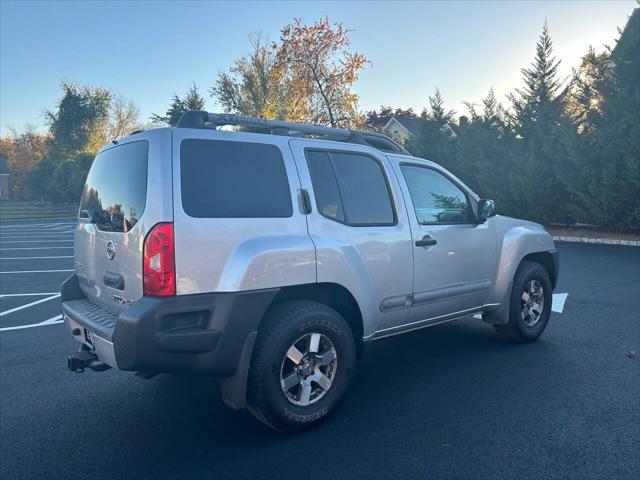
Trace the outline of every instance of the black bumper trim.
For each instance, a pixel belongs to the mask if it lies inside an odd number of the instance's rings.
[[[231,375],[236,369],[248,335],[257,330],[260,321],[279,289],[271,289],[242,292],[224,292],[166,297],[142,297],[118,315],[111,329],[100,322],[96,322],[98,313],[93,311],[93,318],[77,305],[91,302],[85,299],[74,275],[62,285],[62,307],[63,313],[90,330],[112,341],[118,369],[124,370],[154,372],[186,372],[210,374],[222,377]]]

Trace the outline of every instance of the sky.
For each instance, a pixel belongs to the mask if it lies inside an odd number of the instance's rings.
[[[613,46],[631,11],[639,5],[635,0],[605,1],[486,1],[434,2],[427,1],[275,2],[219,2],[91,1],[79,2],[0,1],[0,136],[8,134],[10,128],[23,129],[29,124],[44,132],[43,111],[55,108],[62,79],[106,88],[138,103],[145,121],[152,113],[165,113],[172,93],[182,94],[195,82],[206,97],[209,112],[220,108],[207,92],[220,71],[228,69],[235,59],[250,51],[249,34],[256,32],[277,41],[280,29],[296,16],[308,23],[325,16],[353,30],[351,48],[366,55],[372,62],[362,73],[354,88],[362,111],[385,105],[422,110],[438,86],[448,108],[465,115],[464,101],[478,103],[492,86],[500,100],[521,85],[521,68],[530,65],[543,24],[548,21],[562,78],[567,80],[590,44],[600,51],[607,45]]]

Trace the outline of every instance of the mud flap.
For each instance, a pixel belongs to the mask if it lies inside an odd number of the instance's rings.
[[[230,407],[237,410],[246,409],[247,380],[250,366],[252,353],[257,335],[257,331],[252,331],[247,336],[236,370],[231,376],[221,379],[221,393],[223,401]]]

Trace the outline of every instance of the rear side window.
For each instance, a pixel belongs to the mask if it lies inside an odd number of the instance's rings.
[[[80,204],[80,218],[89,219],[99,230],[117,232],[128,232],[137,222],[144,210],[146,201],[147,185],[148,142],[144,140],[120,145],[99,153],[94,160],[88,175]]]
[[[275,145],[230,141],[191,139],[181,141],[180,156],[181,188],[183,209],[188,216],[199,218],[244,218],[289,217],[293,214],[291,194],[286,171],[281,152]]]
[[[306,157],[311,176],[317,207],[321,214],[333,220],[353,226],[379,225],[395,225],[395,215],[386,178],[380,164],[372,157],[358,153],[306,150]]]

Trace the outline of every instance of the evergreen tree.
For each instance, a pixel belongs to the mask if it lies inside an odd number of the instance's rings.
[[[600,176],[603,168],[598,157],[593,155],[597,152],[597,132],[603,125],[603,112],[605,91],[612,78],[609,55],[608,53],[597,54],[591,46],[586,55],[582,58],[580,67],[573,72],[573,77],[564,96],[564,112],[573,123],[575,143],[573,156],[569,156],[556,169],[558,176],[570,194],[567,208],[574,221],[581,223],[595,223],[592,213],[593,195],[590,186],[594,180]]]
[[[430,110],[427,115],[430,119],[442,125],[452,121],[452,120],[456,112],[450,111],[446,111],[444,104],[444,99],[441,94],[440,90],[436,87],[434,95],[428,97],[429,100]]]
[[[513,207],[521,216],[541,222],[566,222],[570,220],[567,206],[570,197],[564,185],[557,176],[558,167],[574,154],[575,138],[572,125],[563,115],[562,100],[558,93],[561,84],[556,73],[559,63],[553,56],[553,45],[546,21],[537,44],[535,59],[530,67],[522,70],[524,86],[509,97],[512,103],[512,124],[517,140],[515,146],[519,160],[508,178],[503,179],[511,184]]]
[[[192,110],[204,110],[205,104],[205,100],[200,94],[197,85],[194,83],[187,93],[184,98],[180,98],[175,92],[173,95],[169,107],[164,115],[152,114],[151,121],[156,124],[166,124],[172,127],[176,125],[183,113]]]
[[[456,175],[463,170],[460,165],[457,141],[457,135],[450,124],[453,118],[454,112],[444,109],[444,99],[436,86],[434,95],[428,97],[430,109],[424,109],[419,119],[419,128],[416,136],[407,140],[406,148],[416,155],[435,162],[450,170]]]
[[[613,229],[640,231],[640,9],[636,8],[632,14],[616,45],[611,54],[612,81],[604,89],[601,125],[594,134],[593,146],[587,158],[591,180],[588,184],[585,195],[588,199],[590,218],[592,222]]]
[[[194,83],[187,93],[183,101],[183,104],[187,111],[192,110],[203,111],[205,106],[205,99],[200,95],[199,90],[196,84]]]
[[[467,104],[471,117],[468,127],[459,131],[459,146],[461,170],[457,175],[483,198],[490,198],[496,201],[497,208],[500,213],[511,215],[519,214],[513,208],[512,194],[509,183],[503,180],[510,177],[511,170],[515,162],[512,153],[514,146],[514,138],[506,122],[504,111],[496,99],[493,88],[482,101],[482,111],[478,112],[475,106],[471,104]]]
[[[580,67],[573,72],[573,77],[564,100],[565,113],[575,122],[578,133],[593,133],[602,123],[603,108],[605,91],[609,88],[613,75],[612,61],[608,52],[596,53],[593,47],[589,47],[587,54],[582,58]]]

